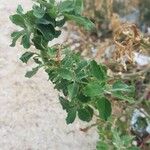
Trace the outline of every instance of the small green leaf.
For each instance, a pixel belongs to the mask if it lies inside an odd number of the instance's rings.
[[[77,73],[76,78],[77,81],[80,81],[85,78],[89,76],[83,71],[81,71]]]
[[[57,17],[59,12],[58,11],[58,7],[54,5],[53,5],[51,9],[48,10],[48,14],[53,17],[56,18]]]
[[[101,84],[97,82],[92,82],[88,83],[89,84],[85,87],[84,91],[84,94],[87,96],[93,97],[101,95],[103,95],[104,91],[104,87],[105,89],[104,84],[101,83]]]
[[[23,32],[24,31],[16,31],[11,34],[12,40],[12,42],[10,46],[13,47],[15,46],[18,39],[22,36]]]
[[[28,33],[27,33],[23,35],[21,43],[25,49],[26,49],[30,48],[31,44],[30,43],[30,37]]]
[[[12,22],[13,23],[23,28],[27,28],[26,27],[24,20],[22,16],[18,14],[16,14],[11,16],[10,15],[10,19]]]
[[[78,74],[81,70],[82,72],[85,68],[86,70],[86,68],[88,65],[89,64],[88,61],[84,60],[81,60],[78,64],[76,71]]]
[[[126,101],[132,104],[133,103],[135,102],[134,98],[132,96],[128,96],[127,94],[117,91],[115,92],[113,92],[112,95],[114,97],[118,98],[118,99]]]
[[[23,9],[21,5],[18,5],[17,9],[17,13],[21,15],[23,14]]]
[[[74,10],[73,4],[74,5],[73,1],[69,0],[65,0],[65,1],[60,2],[59,7],[59,12],[61,13],[70,12]]]
[[[36,5],[33,5],[33,12],[34,16],[38,18],[42,18],[45,14],[45,10],[42,8]]]
[[[31,52],[26,52],[21,56],[20,60],[24,63],[27,63],[30,58],[35,54]]]
[[[108,99],[107,99],[103,97],[103,98],[98,99],[97,102],[97,110],[98,108],[100,118],[104,119],[106,122],[107,120],[111,115],[112,110],[111,105],[111,104]]]
[[[73,75],[72,71],[66,69],[60,68],[58,71],[59,76],[63,78],[64,79],[69,80],[73,80]]]
[[[43,63],[38,59],[40,58],[34,57],[33,58],[34,62],[37,64],[41,65]]]
[[[36,20],[36,24],[42,24],[46,25],[51,24],[51,22],[45,19],[41,18]]]
[[[68,90],[69,98],[72,99],[77,96],[77,95],[79,88],[78,84],[76,83],[72,83],[74,84],[70,84],[68,87]]]
[[[38,67],[34,68],[30,71],[27,72],[25,76],[25,77],[30,78],[36,74],[39,69],[39,65]]]
[[[122,100],[127,101],[130,103],[133,103],[134,102],[134,98],[133,98],[135,90],[136,89],[132,86],[129,86],[121,81],[118,81],[113,84],[111,92],[112,92],[112,96],[113,96]]]
[[[86,96],[81,93],[82,94],[79,94],[77,98],[79,98],[77,99],[83,103],[86,103],[90,101],[91,101],[90,97]]]
[[[114,83],[112,87],[112,91],[114,92],[118,91],[123,92],[133,93],[135,90],[136,89],[132,86],[129,86],[121,81],[118,81]]]
[[[109,150],[109,148],[108,144],[105,143],[101,141],[100,140],[97,144],[97,148],[96,146],[97,150]]]
[[[81,15],[82,13],[84,8],[83,4],[83,0],[75,0],[75,13]]]
[[[49,24],[50,25],[39,24],[38,26],[37,24],[37,28],[40,33],[41,31],[41,33],[44,37],[45,39],[49,41],[49,40],[53,40],[55,37],[54,38],[55,34],[55,30],[53,26]]]
[[[33,11],[32,9],[31,11],[27,11],[23,16],[26,23],[27,29],[28,31],[32,31],[35,26],[35,25],[37,18],[34,16]]]
[[[57,49],[53,47],[48,47],[47,51],[49,51],[47,53],[51,58],[56,57],[57,51]]]
[[[68,113],[67,116],[66,120],[67,124],[69,124],[73,123],[76,117],[76,109],[74,108],[70,108],[72,109],[69,109],[67,113]]]
[[[57,30],[59,31],[55,30],[55,33],[54,38],[58,38],[61,34],[61,31]]]
[[[61,19],[63,20],[56,21],[56,26],[61,27],[65,24],[66,20],[65,19]]]
[[[90,67],[90,71],[94,77],[95,77],[99,80],[104,81],[105,80],[107,76],[107,72],[104,70],[102,66],[97,64],[97,62],[93,60],[92,62],[91,60]]]
[[[90,21],[90,20],[85,17],[83,17],[79,15],[74,15],[65,13],[64,16],[69,20],[75,21],[76,23],[82,26],[87,30],[91,30],[95,28],[95,27],[94,23]]]
[[[60,95],[59,99],[63,109],[67,111],[69,110],[70,106],[69,102],[70,104],[70,102],[62,97]]]
[[[40,36],[34,36],[34,38],[32,40],[34,44],[34,45],[36,48],[37,49],[41,50],[45,50],[46,45],[45,47],[45,41],[42,36],[38,35]]]
[[[90,122],[92,120],[93,114],[93,109],[89,106],[85,106],[85,107],[78,110],[78,117],[83,121]]]

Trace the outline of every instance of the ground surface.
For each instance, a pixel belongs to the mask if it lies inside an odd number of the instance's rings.
[[[27,65],[22,64],[19,60],[20,55],[23,53],[23,49],[19,45],[15,48],[9,47],[10,41],[10,34],[16,27],[12,25],[9,19],[9,15],[14,12],[18,4],[23,4],[27,10],[31,7],[31,0],[0,0],[0,150],[94,150],[97,138],[96,130],[93,129],[86,133],[84,133],[79,130],[80,127],[84,127],[87,125],[76,120],[75,124],[68,126],[65,124],[65,120],[66,114],[62,109],[58,101],[57,92],[53,89],[53,85],[47,81],[47,76],[42,69],[36,76],[31,79],[24,78],[24,75],[27,70],[31,68],[32,62]],[[62,40],[63,38],[59,39]]]

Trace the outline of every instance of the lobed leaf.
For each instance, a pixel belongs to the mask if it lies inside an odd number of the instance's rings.
[[[44,16],[46,12],[44,8],[40,7],[37,5],[33,5],[33,12],[34,16],[38,18],[42,18]]]
[[[21,15],[17,14],[10,16],[10,21],[11,19],[12,23],[17,24],[15,25],[19,26],[23,28],[27,28],[26,27],[24,19]]]

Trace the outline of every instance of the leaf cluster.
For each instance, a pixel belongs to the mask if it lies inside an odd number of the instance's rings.
[[[68,47],[61,48],[61,53],[59,47],[55,46],[49,47],[48,42],[53,40],[54,38],[58,38],[61,33],[60,27],[64,25],[67,20],[72,20],[83,26],[87,29],[91,29],[93,26],[92,22],[86,18],[81,16],[83,9],[83,4],[82,0],[78,0],[74,1],[68,0],[58,3],[54,1],[37,0],[32,9],[24,14],[23,8],[19,5],[17,9],[17,14],[10,16],[11,21],[15,24],[24,29],[20,31],[16,31],[12,33],[13,42],[12,42],[11,46],[15,46],[16,42],[18,38],[22,37],[21,42],[24,48],[29,49],[32,43],[38,51],[34,53],[30,51],[26,51],[21,57],[20,60],[24,63],[26,63],[32,58],[38,66],[27,72],[25,76],[29,78],[36,74],[39,68],[44,67],[49,77],[49,80],[52,81],[58,91],[61,91],[64,95],[59,97],[61,104],[63,108],[67,112],[67,116],[66,120],[68,124],[73,122],[77,116],[82,120],[88,122],[92,120],[94,113],[98,111],[100,118],[106,120],[110,117],[112,112],[111,103],[111,97],[115,97],[121,99],[125,101],[132,102],[131,93],[134,93],[134,88],[120,81],[116,81],[110,84],[109,82],[109,78],[107,75],[107,69],[104,65],[100,64],[93,60],[86,60],[78,53],[72,52]],[[58,55],[62,55],[60,59]],[[55,28],[59,27],[59,29]]]
[[[43,67],[47,73],[50,81],[54,84],[56,89],[61,92],[59,99],[63,109],[67,112],[66,122],[69,124],[74,122],[77,116],[82,121],[90,122],[95,114],[98,114],[99,118],[105,121],[109,119],[112,114],[112,109],[111,102],[113,98],[124,101],[128,103],[133,103],[134,86],[130,86],[125,83],[121,81],[115,81],[111,82],[107,74],[107,68],[103,64],[99,64],[94,60],[87,60],[80,55],[80,53],[73,52],[69,47],[58,45],[56,45],[49,47],[48,43],[54,39],[59,37],[61,33],[61,27],[63,27],[67,21],[71,20],[84,27],[89,30],[94,27],[93,23],[87,18],[82,16],[83,6],[83,0],[66,0],[56,4],[55,0],[36,0],[31,11],[24,12],[23,8],[19,5],[15,14],[9,17],[13,23],[22,29],[11,34],[12,42],[11,46],[15,46],[18,39],[22,39],[20,44],[26,49],[29,49],[21,56],[20,60],[24,63],[28,63],[31,58],[35,62],[37,66],[30,71],[27,72],[25,76],[29,78],[36,74],[41,67]],[[33,45],[36,49],[36,52],[32,52],[29,48]]]
[[[139,150],[139,148],[135,145],[133,145],[133,143],[135,139],[135,137],[131,135],[127,132],[128,129],[127,124],[118,119],[112,120],[114,119],[110,119],[109,122],[105,123],[104,122],[100,124],[103,124],[103,126],[98,126],[98,130],[100,138],[98,142],[97,143],[97,150]]]

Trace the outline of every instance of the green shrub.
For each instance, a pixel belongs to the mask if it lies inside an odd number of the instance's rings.
[[[82,121],[90,122],[95,114],[99,121],[98,126],[103,125],[102,129],[106,132],[110,132],[112,139],[117,141],[120,140],[122,146],[126,146],[121,139],[123,139],[128,143],[128,147],[131,147],[131,137],[126,136],[120,137],[120,132],[113,131],[109,128],[104,129],[106,125],[113,119],[112,114],[112,102],[114,99],[120,101],[130,104],[134,103],[134,92],[135,90],[133,86],[127,84],[120,80],[114,80],[110,82],[110,78],[107,73],[107,68],[104,64],[99,64],[94,60],[88,60],[80,55],[80,53],[73,52],[68,46],[62,45],[54,45],[49,47],[48,43],[54,39],[59,37],[61,33],[61,29],[67,21],[73,21],[88,30],[94,29],[94,24],[87,18],[82,16],[83,6],[83,0],[68,0],[58,3],[55,2],[55,0],[35,0],[32,10],[25,12],[24,13],[23,9],[19,4],[16,14],[10,16],[11,21],[22,29],[16,31],[11,34],[12,40],[11,46],[14,47],[18,39],[21,39],[21,45],[26,49],[27,49],[20,59],[23,63],[27,63],[31,58],[35,62],[37,66],[30,71],[27,72],[25,76],[29,78],[36,74],[39,69],[43,67],[47,73],[50,81],[54,84],[56,89],[62,93],[59,97],[59,99],[63,109],[67,112],[67,116],[66,120],[67,124],[73,123],[77,116]],[[98,150],[108,149],[112,145],[108,145],[107,140],[100,137],[100,141],[97,146]],[[32,46],[36,48],[35,52],[31,51],[30,48]],[[114,146],[119,150],[117,146]]]

